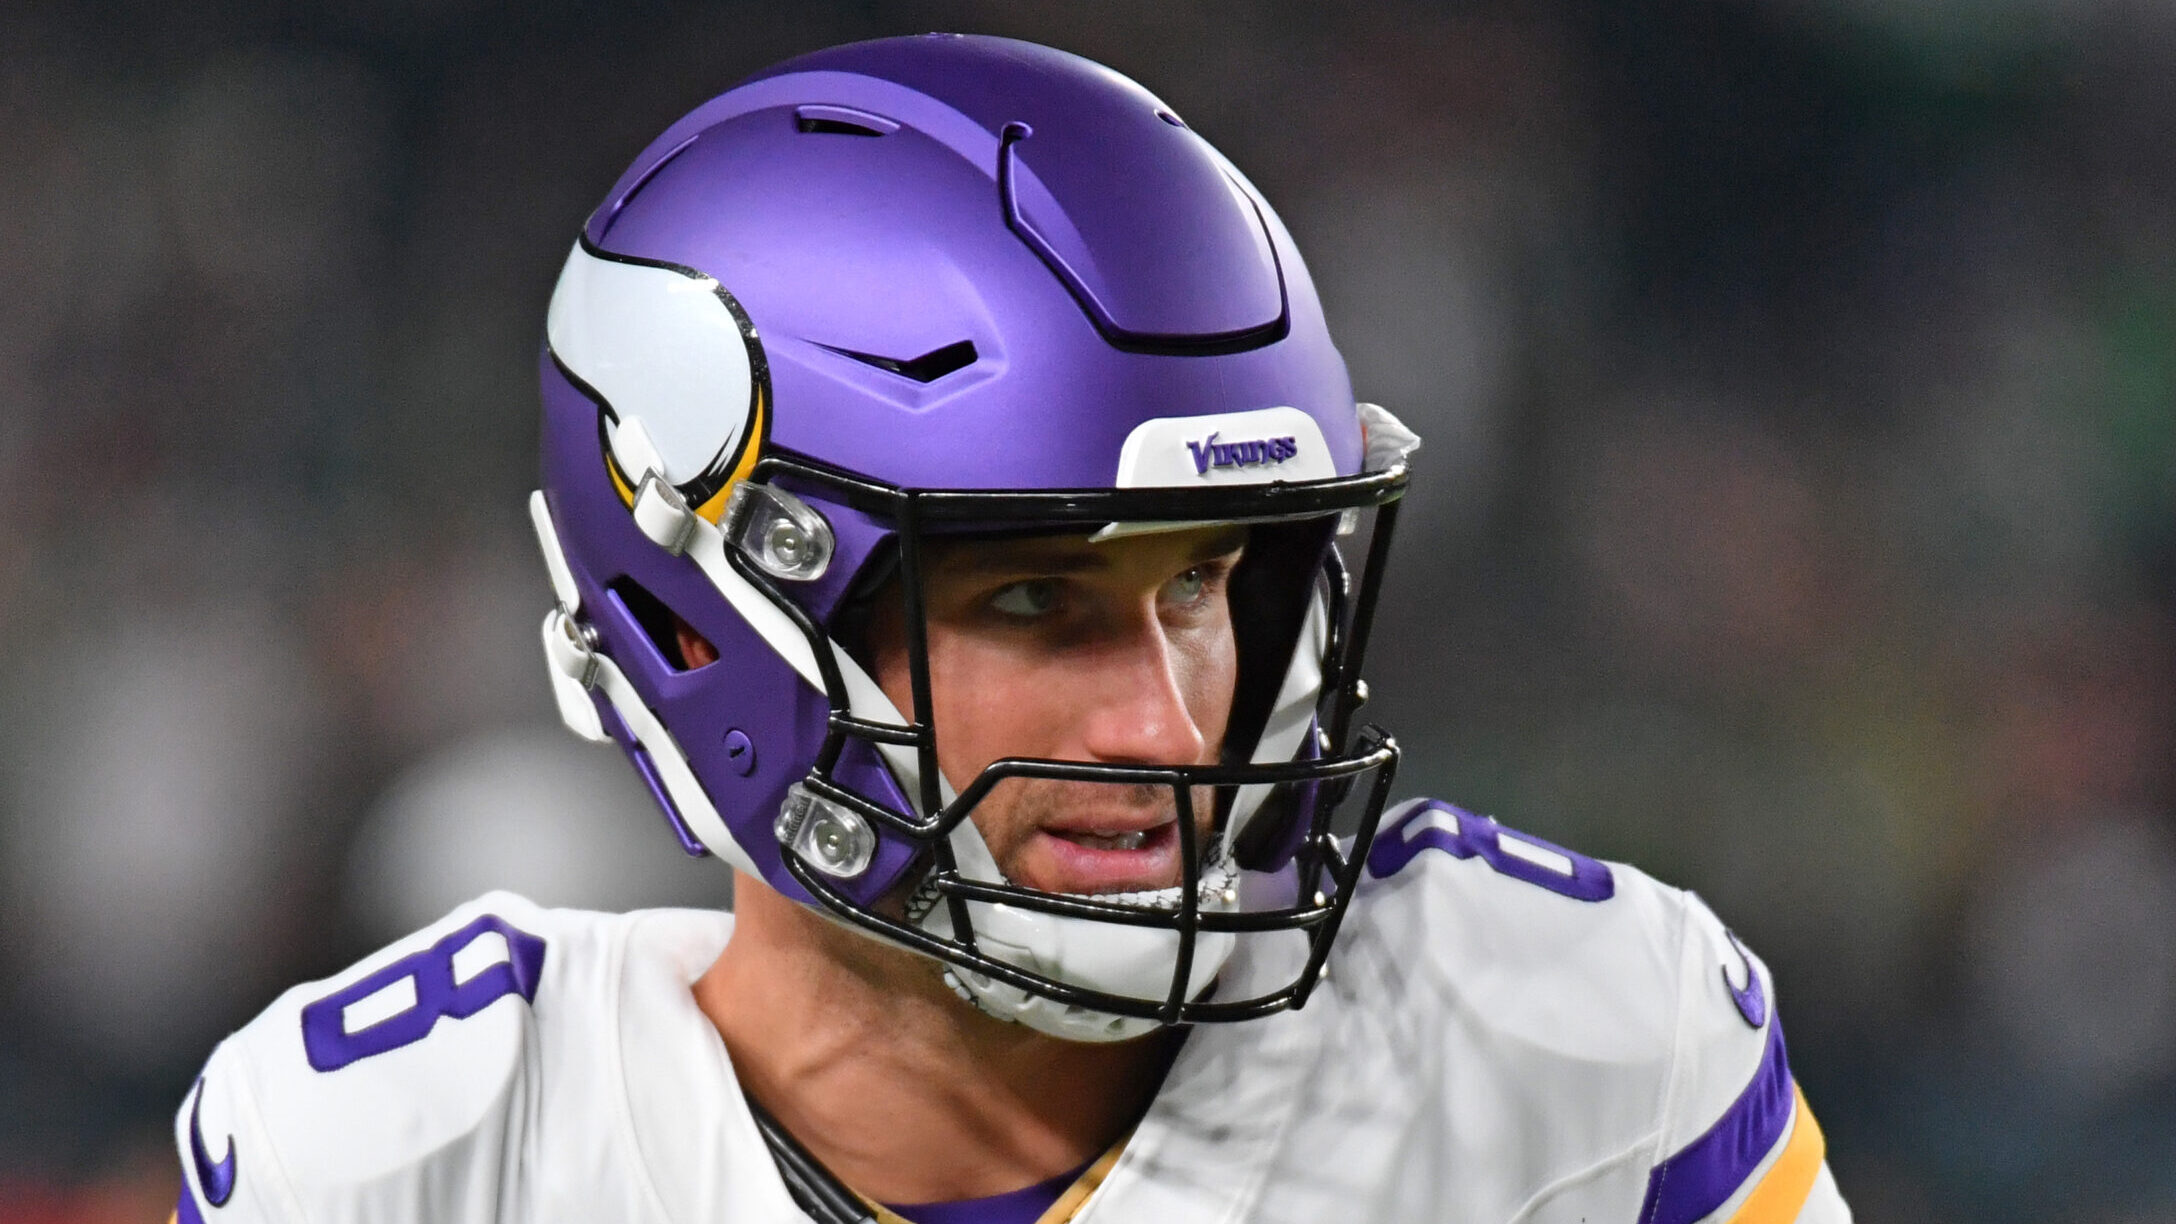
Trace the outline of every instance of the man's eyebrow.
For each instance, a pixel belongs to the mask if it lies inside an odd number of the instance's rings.
[[[1096,545],[1078,546],[1071,540],[1054,548],[1043,541],[1026,540],[1014,542],[997,541],[959,547],[937,561],[937,566],[946,572],[971,577],[984,575],[1029,572],[1057,575],[1105,570],[1111,566],[1110,554]],[[1248,529],[1239,525],[1203,540],[1187,553],[1188,563],[1207,562],[1242,549],[1248,541]]]
[[[1248,544],[1251,533],[1249,528],[1235,525],[1204,540],[1190,555],[1189,559],[1198,562],[1209,561],[1243,549]]]
[[[1109,568],[1110,563],[1107,555],[1082,549],[1054,550],[1029,544],[986,544],[961,548],[939,561],[939,567],[947,572],[970,576],[1031,571],[1055,574],[1082,572]]]

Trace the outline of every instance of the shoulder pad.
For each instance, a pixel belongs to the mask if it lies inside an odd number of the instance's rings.
[[[1621,1065],[1664,1061],[1671,1043],[1681,938],[1681,895],[1629,866],[1597,860],[1441,801],[1415,800],[1388,812],[1370,854],[1352,920],[1407,945],[1401,955],[1432,967],[1436,978],[1491,1028],[1579,1059],[1595,1058]]]
[[[1680,1224],[1736,1218],[1832,1220],[1800,1213],[1805,1204],[1838,1199],[1824,1178],[1820,1134],[1791,1080],[1768,973],[1694,894],[1659,883],[1634,867],[1602,862],[1439,801],[1417,800],[1389,811],[1368,857],[1368,874],[1348,919],[1352,940],[1332,956],[1369,979],[1347,984],[1357,1007],[1374,997],[1426,992],[1409,1010],[1453,1008],[1461,1033],[1454,1045],[1468,1080],[1485,1068],[1503,1079],[1505,1099],[1525,1103],[1558,1150],[1589,1162],[1600,1153],[1621,1152],[1630,1175],[1647,1179],[1640,1224]],[[1764,1214],[1738,1217],[1751,1204]]]
[[[512,894],[495,892],[459,907],[441,921],[374,954],[339,975],[291,989],[216,1049],[175,1122],[185,1176],[182,1215],[196,1204],[219,1208],[223,1220],[337,1221],[492,1218],[504,1164],[517,1143],[538,1042],[532,1006],[554,991],[567,936],[580,937],[603,916],[546,910]]]

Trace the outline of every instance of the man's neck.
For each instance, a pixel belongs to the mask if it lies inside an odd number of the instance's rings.
[[[1086,1164],[1118,1139],[1146,1107],[1166,1068],[1170,1034],[1108,1044],[1068,1042],[986,1016],[950,992],[932,961],[850,932],[744,875],[736,878],[735,929],[727,948],[694,986],[697,1002],[723,1037],[743,1088],[844,1182],[879,1202],[918,1203],[986,1196],[1032,1184]]]

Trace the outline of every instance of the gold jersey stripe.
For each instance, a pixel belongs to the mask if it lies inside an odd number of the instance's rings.
[[[1801,1091],[1794,1085],[1795,1103],[1792,1130],[1783,1151],[1740,1209],[1731,1218],[1729,1224],[1792,1224],[1810,1196],[1825,1158],[1825,1140]]]
[[[716,494],[703,504],[694,508],[694,512],[713,524],[720,524],[731,492],[735,486],[748,477],[760,456],[767,429],[767,397],[765,387],[759,382],[756,388],[753,407],[738,462]]]
[[[1068,1187],[1037,1220],[1035,1224],[1067,1224],[1100,1186],[1119,1159],[1130,1132],[1103,1154]]]

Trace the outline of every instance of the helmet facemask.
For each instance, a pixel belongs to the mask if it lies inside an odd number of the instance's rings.
[[[825,634],[745,540],[732,561],[747,580],[797,619],[822,671],[842,676],[825,749],[789,798],[775,828],[787,872],[826,912],[871,934],[945,962],[953,985],[985,1011],[1075,1039],[1115,1039],[1162,1024],[1244,1019],[1302,1003],[1317,979],[1387,793],[1397,748],[1374,727],[1347,738],[1353,711],[1365,693],[1356,675],[1404,475],[1403,468],[1307,485],[1256,486],[1235,500],[1230,490],[1096,490],[1043,493],[895,490],[777,455],[759,462],[754,479],[806,506],[857,511],[890,524],[895,547],[872,563],[886,576],[870,599],[899,598],[914,716],[869,711],[844,691],[843,676],[870,670],[837,643],[859,637],[849,629]],[[955,792],[938,766],[924,597],[929,541],[943,534],[1030,530],[1103,536],[1234,520],[1233,509],[1285,511],[1250,517],[1255,536],[1229,590],[1241,662],[1223,760],[1213,763],[1132,764],[1011,757],[994,762]],[[1175,811],[1182,879],[1173,887],[1121,895],[1050,894],[1005,879],[973,816],[1008,778],[1168,790]],[[1291,973],[1274,987],[1211,999],[1207,988],[1240,939],[1282,940]],[[915,865],[895,894],[877,902],[852,888],[885,841],[912,845]],[[1361,542],[1368,557],[1356,592],[1331,534],[1365,515],[1373,524]],[[841,776],[840,762],[873,754],[888,762],[897,786],[877,795]],[[832,627],[860,617],[843,610]]]

